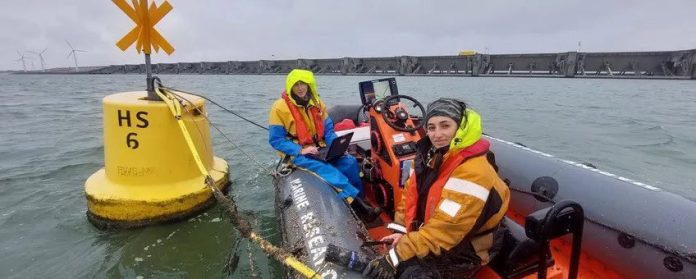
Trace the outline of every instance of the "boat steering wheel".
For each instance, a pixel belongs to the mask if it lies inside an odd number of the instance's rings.
[[[394,95],[388,97],[381,101],[381,104],[375,104],[381,106],[381,114],[385,122],[391,127],[396,130],[412,133],[423,127],[424,123],[423,121],[418,121],[418,124],[414,127],[406,124],[406,122],[411,116],[406,106],[398,106],[396,105],[402,102],[393,103],[394,100],[406,99],[414,103],[412,107],[417,107],[421,112],[421,116],[425,117],[425,110],[421,103],[414,98],[406,95]],[[395,105],[396,108],[392,110]]]

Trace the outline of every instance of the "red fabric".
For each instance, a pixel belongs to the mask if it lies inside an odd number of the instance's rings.
[[[487,153],[491,144],[485,139],[481,139],[472,145],[454,154],[451,154],[442,164],[438,176],[429,189],[428,196],[423,224],[427,223],[435,207],[439,202],[441,198],[442,190],[454,170],[463,162],[469,158]],[[405,218],[404,222],[408,232],[412,231],[411,224],[416,217],[418,204],[418,198],[416,173],[409,180],[408,191],[408,195],[406,199],[405,210]]]
[[[352,119],[344,119],[343,120],[337,123],[335,123],[334,128],[335,131],[339,131],[351,129],[356,128],[356,126]]]
[[[314,144],[314,139],[313,141],[312,135],[308,129],[303,117],[297,107],[289,98],[285,90],[281,94],[281,96],[285,101],[292,115],[295,122],[296,127],[296,131],[299,144],[303,145]],[[317,106],[310,106],[308,108],[310,116],[314,123],[316,129],[318,141],[323,141],[324,127],[323,121],[321,115],[321,109]]]

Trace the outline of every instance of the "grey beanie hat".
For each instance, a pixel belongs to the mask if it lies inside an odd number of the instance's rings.
[[[429,104],[427,107],[425,122],[427,124],[428,120],[434,116],[443,116],[448,117],[452,119],[459,125],[462,119],[463,114],[466,109],[466,104],[463,102],[455,99],[447,98],[441,98]]]

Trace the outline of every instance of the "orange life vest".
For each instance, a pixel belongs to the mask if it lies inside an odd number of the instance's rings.
[[[282,91],[281,96],[285,101],[292,115],[295,122],[295,128],[297,135],[292,135],[297,138],[300,145],[318,144],[319,142],[323,140],[324,128],[321,109],[317,103],[316,105],[307,107],[310,117],[314,123],[314,124],[317,135],[317,142],[315,142],[313,136],[310,132],[296,104],[291,101],[286,91]]]
[[[463,162],[469,158],[484,154],[489,150],[490,144],[488,141],[482,138],[470,146],[450,155],[441,165],[438,176],[429,189],[427,198],[426,207],[422,224],[426,224],[435,208],[440,200],[442,191],[446,183],[454,170]],[[413,222],[416,221],[419,199],[417,187],[417,178],[415,172],[407,185],[408,192],[405,203],[405,209],[404,224],[409,232],[414,230]]]

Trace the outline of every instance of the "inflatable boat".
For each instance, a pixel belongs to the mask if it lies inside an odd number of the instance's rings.
[[[500,176],[511,189],[510,207],[502,224],[508,228],[502,251],[474,277],[477,278],[696,278],[696,203],[655,187],[597,169],[591,165],[564,160],[522,145],[490,136],[485,137],[491,143],[492,159]],[[422,126],[423,105],[411,97],[399,94],[394,77],[359,83],[361,106],[335,106],[329,112],[338,135],[354,132],[349,152],[357,158],[361,166],[367,201],[384,209],[379,219],[369,223],[363,223],[344,201],[338,198],[333,187],[311,172],[279,162],[274,182],[276,193],[276,211],[281,224],[284,245],[325,278],[361,278],[360,271],[369,260],[386,252],[386,246],[376,241],[392,232],[387,227],[393,218],[395,202],[400,200],[401,190],[410,171],[410,162],[415,156],[415,142],[425,135]],[[288,277],[297,277],[289,270]]]

